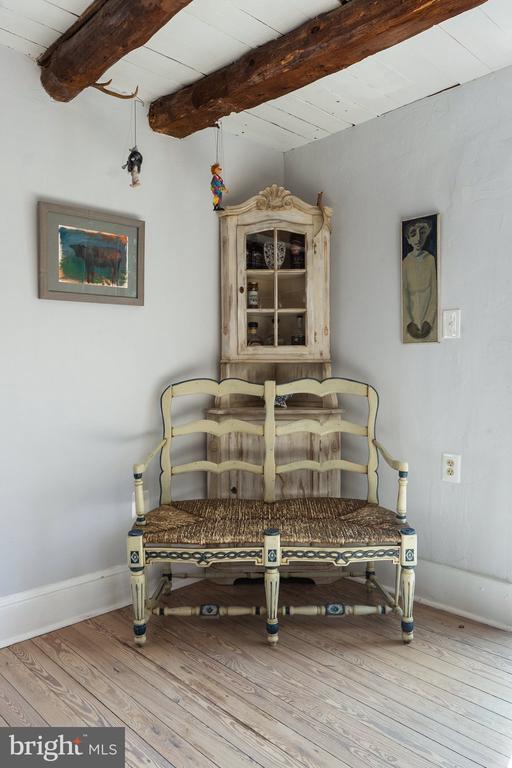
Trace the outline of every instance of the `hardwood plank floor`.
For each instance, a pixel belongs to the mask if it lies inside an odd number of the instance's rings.
[[[139,649],[132,642],[130,609],[121,610],[0,650],[0,725],[114,725],[126,727],[127,765],[136,768],[302,768],[476,768],[512,768],[512,634],[417,605],[414,644],[403,646],[396,617],[283,618],[278,647],[267,647],[263,619],[248,617],[214,620],[162,617],[151,619],[146,647]],[[212,603],[263,604],[263,585],[224,587],[202,582],[171,593],[171,605]],[[359,584],[345,580],[332,586],[282,585],[281,603],[366,602],[366,591]]]

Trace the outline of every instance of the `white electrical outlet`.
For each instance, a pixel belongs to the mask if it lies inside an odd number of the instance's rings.
[[[461,483],[461,455],[444,453],[442,456],[442,480],[447,482],[456,483]]]
[[[443,339],[455,339],[461,337],[461,309],[448,309],[443,311]]]

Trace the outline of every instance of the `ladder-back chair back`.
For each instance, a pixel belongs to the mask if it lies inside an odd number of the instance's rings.
[[[343,378],[332,378],[322,381],[306,378],[282,384],[267,380],[264,384],[256,384],[236,379],[227,379],[219,383],[209,379],[197,379],[183,382],[169,386],[164,392],[161,400],[164,429],[163,441],[156,449],[161,451],[161,504],[171,503],[172,477],[179,474],[199,471],[219,473],[230,471],[245,471],[264,476],[264,500],[269,503],[275,500],[276,475],[303,470],[311,470],[321,472],[340,470],[365,474],[368,479],[368,503],[378,503],[378,457],[375,442],[375,423],[378,405],[377,391],[370,385]],[[174,439],[181,436],[203,433],[218,436],[239,432],[259,436],[264,440],[264,459],[262,464],[238,460],[231,460],[218,463],[202,460],[181,464],[174,464],[172,460],[172,447]],[[337,432],[365,437],[368,448],[368,459],[366,464],[357,463],[340,458],[326,461],[302,460],[278,465],[275,461],[275,444],[278,437],[302,432],[323,436]],[[355,395],[368,400],[368,416],[365,424],[359,424],[342,419],[331,419],[323,423],[315,419],[292,420],[288,424],[277,425],[275,417],[275,396],[290,396],[308,394],[322,398],[331,395]],[[217,398],[235,394],[262,398],[264,402],[265,416],[263,425],[240,419],[225,419],[221,423],[208,419],[197,420],[178,426],[173,424],[173,399],[180,397],[198,395],[209,395]]]

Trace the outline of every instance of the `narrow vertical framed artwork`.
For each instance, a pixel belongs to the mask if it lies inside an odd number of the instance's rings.
[[[402,294],[401,301],[402,343],[419,343],[438,342],[440,338],[440,259],[439,247],[440,241],[440,214],[434,213],[401,221],[401,278]]]
[[[38,202],[39,241],[38,270],[39,298],[47,299],[140,305],[144,305],[144,248],[145,226],[143,221],[93,209],[68,206],[45,202]]]

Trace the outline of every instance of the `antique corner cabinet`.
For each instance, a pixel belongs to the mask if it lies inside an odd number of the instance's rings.
[[[306,377],[321,379],[331,376],[330,335],[330,295],[329,290],[331,209],[306,203],[275,183],[240,205],[229,206],[219,214],[221,234],[221,378],[233,377],[259,383],[272,379],[279,383]],[[340,456],[340,434],[314,435],[304,432],[280,437],[276,446],[276,461],[280,463],[314,457],[323,461]],[[321,473],[304,470],[281,476],[276,489],[276,498],[292,498],[298,496],[340,496],[340,473],[336,471]],[[259,437],[253,435],[233,433],[208,437],[208,458],[216,462],[240,459],[259,462],[263,455]],[[208,495],[213,498],[262,498],[262,476],[234,471],[221,474],[208,474]],[[298,418],[327,420],[340,413],[335,396],[323,398],[305,395],[292,397],[283,407],[276,403],[276,419],[284,423]],[[216,407],[208,411],[208,418],[220,421],[235,418],[248,419],[256,423],[264,419],[263,403],[256,398],[229,395],[216,400]]]

